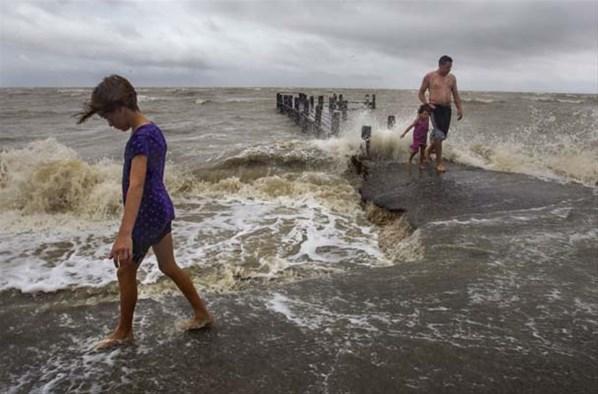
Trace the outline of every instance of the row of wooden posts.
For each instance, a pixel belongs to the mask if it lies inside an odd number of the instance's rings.
[[[336,93],[328,97],[328,103],[325,108],[323,95],[317,96],[317,102],[314,96],[308,96],[304,93],[278,92],[276,98],[276,106],[279,112],[287,115],[295,120],[296,124],[300,125],[303,131],[308,131],[313,132],[319,135],[338,135],[341,128],[341,122],[348,121],[348,111],[358,109],[376,109],[376,95],[367,95],[364,101],[354,101],[346,100],[342,94],[337,95]]]
[[[304,132],[308,131],[320,135],[336,135],[340,132],[341,122],[348,120],[348,111],[351,110],[363,109],[372,110],[376,109],[376,94],[366,95],[364,101],[354,101],[346,100],[342,94],[329,96],[328,99],[327,111],[325,110],[324,99],[323,95],[317,96],[317,104],[314,96],[308,96],[304,93],[278,92],[276,98],[276,108],[282,114],[287,114],[290,118],[294,119],[295,123],[301,127]],[[361,132],[361,137],[364,142],[364,154],[369,157],[369,152],[372,129],[370,125],[363,125]],[[395,126],[396,120],[394,115],[388,115],[387,126],[390,130]],[[351,109],[348,105],[352,105]]]

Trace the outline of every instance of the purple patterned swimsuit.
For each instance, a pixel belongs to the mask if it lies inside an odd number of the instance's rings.
[[[133,246],[133,261],[138,264],[142,261],[149,248],[158,242],[171,231],[171,222],[174,218],[174,207],[163,182],[167,145],[161,130],[154,123],[140,126],[131,136],[128,141],[125,149],[122,184],[123,192],[123,205],[126,201],[132,160],[136,155],[143,155],[147,157],[147,167],[143,195],[132,234]]]
[[[429,128],[429,123],[428,119],[418,119],[414,127],[413,136],[413,142],[410,146],[411,151],[415,152],[419,151],[420,147],[425,147],[427,143],[427,136]]]

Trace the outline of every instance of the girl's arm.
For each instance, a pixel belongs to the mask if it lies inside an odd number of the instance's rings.
[[[414,127],[417,121],[417,118],[403,133],[400,137],[401,138],[402,138],[408,133],[410,129]]]
[[[132,233],[142,199],[147,168],[147,156],[143,155],[137,155],[132,159],[127,196],[120,228],[116,239],[112,247],[110,258],[123,262],[132,259]]]

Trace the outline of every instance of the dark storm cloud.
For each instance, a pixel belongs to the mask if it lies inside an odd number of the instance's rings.
[[[135,75],[136,79],[152,85],[186,84],[233,85],[272,85],[409,88],[417,87],[424,73],[434,68],[439,56],[446,53],[455,59],[455,71],[462,89],[583,91],[598,93],[598,6],[597,2],[495,1],[442,2],[402,1],[228,1],[212,2],[196,1],[178,2],[46,1],[36,2],[2,3],[1,83],[5,86],[44,81],[45,85],[62,84],[66,75],[73,75],[72,84],[94,84],[102,73],[121,72]]]
[[[281,31],[291,31],[311,34],[328,39],[337,44],[343,44],[358,48],[373,48],[392,56],[410,55],[420,57],[420,53],[439,55],[438,48],[454,48],[469,58],[479,57],[482,62],[499,62],[520,61],[522,56],[544,55],[548,52],[557,53],[574,53],[582,49],[596,49],[598,44],[598,4],[589,1],[575,2],[564,1],[558,2],[535,1],[531,2],[504,1],[500,2],[372,2],[314,3],[296,2],[274,7],[269,3],[261,6],[253,3],[245,3],[232,8],[225,2],[211,8],[212,12],[228,16],[236,20],[244,20],[256,23],[266,20]]]

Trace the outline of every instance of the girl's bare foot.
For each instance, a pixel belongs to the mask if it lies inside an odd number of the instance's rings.
[[[123,337],[116,334],[112,334],[111,336],[107,337],[96,343],[95,347],[94,347],[96,351],[101,351],[110,349],[119,346],[129,345],[134,343],[134,338],[132,334]]]
[[[442,164],[438,164],[436,168],[438,172],[444,173],[445,171],[446,173],[446,169],[445,166],[441,163]]]
[[[208,329],[212,327],[214,323],[213,317],[209,315],[206,317],[195,317],[194,319],[178,322],[177,326],[180,330],[187,331],[192,331],[204,329]]]

